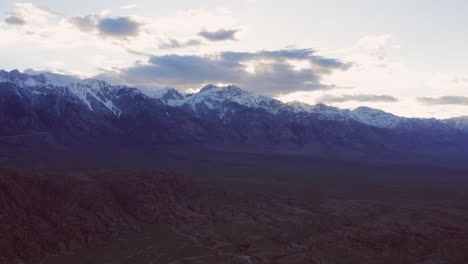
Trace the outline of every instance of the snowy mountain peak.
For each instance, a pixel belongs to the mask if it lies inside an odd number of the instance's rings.
[[[17,70],[13,70],[9,72],[3,70],[1,71],[0,72],[0,82],[10,82],[15,83],[21,86],[33,86],[37,84],[38,83],[44,83],[45,81],[45,77],[43,76],[33,76],[27,75],[22,73]]]
[[[203,93],[212,91],[221,89],[221,88],[212,84],[209,84],[201,88],[199,92],[197,93]]]
[[[116,91],[122,88],[121,86],[112,86],[103,81],[92,79],[81,79],[76,77],[47,72],[40,72],[29,69],[22,73],[17,70],[13,70],[9,72],[5,71],[0,71],[0,82],[9,82],[13,83],[35,95],[57,95],[74,97],[87,106],[91,111],[104,108],[117,115],[121,112],[115,105],[113,101],[117,98]]]
[[[467,131],[468,131],[468,116],[460,116],[462,117],[457,117],[444,120],[444,124],[445,123],[460,130]]]
[[[326,104],[321,104],[312,105],[297,101],[292,101],[294,102],[289,102],[286,104],[292,108],[294,112],[299,112],[318,113],[322,113],[326,112],[331,113],[337,113],[345,111],[345,110],[336,107],[324,105]]]
[[[220,93],[224,93],[228,94],[232,96],[237,96],[243,94],[252,94],[246,91],[245,91],[234,85],[220,86],[210,84],[205,86],[197,93],[199,94],[214,93],[212,92]]]
[[[155,98],[160,100],[169,105],[173,105],[177,104],[177,102],[184,99],[184,96],[177,91],[176,89],[172,88],[163,88],[165,89],[156,90],[144,89],[140,89],[144,94],[152,98]]]
[[[27,70],[23,73],[17,70],[8,71],[0,70],[0,82],[7,82],[16,84],[18,94],[25,94],[32,98],[47,95],[52,95],[72,99],[83,104],[92,111],[115,114],[113,115],[120,116],[122,112],[119,100],[123,94],[134,96],[138,94],[158,99],[162,103],[170,106],[183,108],[198,117],[211,116],[217,116],[227,124],[238,113],[247,109],[265,111],[273,115],[281,113],[288,114],[303,114],[323,120],[348,121],[355,121],[374,127],[396,129],[394,128],[410,129],[414,127],[422,127],[430,129],[444,129],[451,127],[460,130],[468,131],[468,117],[461,117],[444,120],[399,117],[381,110],[363,106],[352,110],[342,109],[322,104],[312,105],[296,101],[285,104],[275,99],[245,91],[235,85],[219,86],[210,84],[205,86],[197,93],[183,95],[173,88],[167,88],[157,91],[145,89],[138,89],[121,86],[112,86],[103,81],[92,79],[81,79],[77,77],[47,72],[39,72],[32,70]]]
[[[377,109],[365,106],[361,106],[354,109],[353,112],[358,113],[378,114],[384,114],[391,115],[393,114],[387,113],[379,109]]]
[[[304,112],[309,113],[316,115],[319,119],[326,120],[345,120],[350,119],[349,114],[349,110],[342,109],[335,107],[329,106],[322,104],[311,105],[296,101],[287,103],[287,105],[290,106],[293,112],[298,113]]]
[[[394,128],[401,124],[404,118],[399,117],[381,110],[368,107],[362,106],[355,109],[351,112],[350,116],[357,121],[364,123],[368,125],[383,128]]]
[[[220,86],[209,84],[200,89],[198,93],[192,94],[188,94],[184,96],[174,89],[165,89],[157,91],[153,91],[151,94],[145,93],[149,96],[160,100],[173,107],[182,107],[189,110],[199,117],[213,111],[220,118],[227,122],[229,121],[229,116],[242,109],[238,107],[256,108],[261,109],[274,114],[277,113],[280,109],[285,107],[285,105],[279,101],[265,96],[260,96],[244,90],[234,85]]]
[[[43,79],[43,84],[50,86],[59,87],[78,87],[80,86],[84,88],[96,90],[100,89],[104,87],[113,88],[117,88],[110,85],[103,81],[95,79],[83,79],[73,76],[65,75],[54,73],[49,72],[37,71],[30,69],[24,70],[24,75],[28,76],[37,76]]]
[[[292,111],[296,113],[303,112],[312,112],[313,108],[313,106],[299,101],[294,101],[286,103],[286,104],[291,107]]]
[[[151,97],[160,99],[167,104],[176,107],[183,107],[189,110],[198,116],[202,116],[210,112],[215,112],[217,116],[224,120],[225,122],[229,122],[231,116],[241,109],[235,105],[255,109],[261,109],[275,115],[279,113],[302,113],[311,114],[321,120],[350,121],[356,121],[370,126],[382,128],[389,128],[393,129],[398,127],[407,128],[413,125],[428,127],[437,127],[444,123],[436,119],[410,119],[401,117],[376,109],[364,106],[359,107],[353,110],[343,109],[323,104],[310,105],[302,102],[296,101],[285,103],[279,101],[268,97],[259,95],[243,90],[238,87],[233,85],[223,86],[218,86],[210,84],[205,86],[197,93],[183,96],[176,90],[171,88],[153,92]],[[468,121],[462,120],[446,120],[445,125],[455,126],[459,129],[468,129]]]
[[[233,102],[243,106],[263,108],[265,101],[275,100],[270,98],[262,96],[257,95],[243,90],[238,87],[233,85],[223,86],[207,85],[201,89],[198,93],[186,98],[186,103],[192,105],[196,105],[201,103],[207,105],[210,109],[215,109],[217,105],[222,103]]]

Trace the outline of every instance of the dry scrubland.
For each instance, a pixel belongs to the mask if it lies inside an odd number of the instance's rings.
[[[294,157],[278,157],[227,154],[193,159],[177,156],[158,164],[159,169],[135,170],[128,168],[38,170],[0,169],[0,249],[0,263],[74,264],[227,263],[370,263],[447,264],[468,263],[468,172],[464,170],[356,163]]]

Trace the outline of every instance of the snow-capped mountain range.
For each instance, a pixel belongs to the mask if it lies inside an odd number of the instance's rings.
[[[176,90],[172,88],[157,91],[153,93],[147,93],[148,96],[158,99],[171,106],[178,107],[185,107],[198,114],[208,111],[215,111],[221,119],[225,119],[228,113],[233,110],[232,104],[234,103],[245,107],[261,109],[271,114],[277,114],[287,112],[296,113],[307,113],[315,115],[322,120],[337,120],[335,121],[353,120],[371,126],[381,128],[402,128],[411,126],[411,123],[429,127],[436,126],[451,126],[457,129],[468,131],[468,117],[460,117],[444,120],[440,120],[433,118],[409,118],[401,117],[385,112],[381,110],[363,106],[357,108],[353,110],[343,109],[322,104],[311,105],[297,101],[286,103],[264,96],[254,94],[243,90],[236,86],[232,85],[221,87],[211,85],[207,85],[201,89],[198,93],[194,94],[183,95]]]
[[[122,86],[112,86],[103,81],[92,79],[81,79],[71,76],[57,74],[46,72],[38,72],[31,70],[26,70],[24,74],[16,70],[8,72],[4,71],[0,71],[0,82],[7,82],[17,84],[21,89],[26,89],[33,94],[38,95],[58,94],[64,96],[73,97],[85,105],[91,110],[98,110],[105,108],[115,114],[118,115],[120,111],[114,104],[117,96],[118,96],[117,91],[123,88]]]
[[[182,108],[191,112],[198,117],[202,117],[210,113],[214,113],[226,123],[230,121],[232,115],[244,108],[259,109],[276,116],[281,113],[292,113],[296,114],[305,113],[313,115],[321,120],[333,120],[338,121],[353,120],[373,127],[394,129],[409,127],[416,125],[425,127],[446,126],[461,130],[468,131],[468,117],[459,117],[443,120],[434,119],[408,118],[400,117],[377,109],[366,107],[359,107],[353,110],[342,109],[321,104],[311,105],[297,101],[285,103],[275,99],[245,91],[234,85],[230,85],[222,87],[211,85],[204,86],[198,93],[184,95],[172,88],[168,88],[160,90],[140,90],[123,86],[113,86],[103,81],[92,79],[81,79],[76,77],[46,72],[39,72],[27,69],[24,73],[14,70],[9,72],[0,70],[0,83],[13,83],[22,89],[27,89],[31,94],[36,95],[58,94],[63,96],[72,97],[79,101],[92,111],[109,111],[115,115],[119,116],[123,110],[119,108],[117,101],[122,94],[122,90],[129,90],[134,93],[156,99],[169,106]]]
[[[345,158],[382,159],[412,161],[444,159],[448,162],[464,163],[468,157],[468,118],[464,117],[445,120],[405,118],[367,107],[359,107],[353,110],[341,109],[321,104],[311,105],[298,102],[284,103],[275,99],[251,93],[233,85],[223,86],[207,85],[195,94],[182,94],[171,88],[158,91],[151,91],[123,86],[113,86],[103,81],[39,72],[0,71],[0,151],[16,152],[19,146],[29,152],[52,147],[69,149],[73,152],[82,148],[94,151],[120,151],[126,148],[138,148],[159,145],[187,148],[195,147],[231,151],[287,152]]]

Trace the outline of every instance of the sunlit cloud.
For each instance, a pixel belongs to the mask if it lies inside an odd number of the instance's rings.
[[[400,52],[402,48],[390,34],[378,34],[363,37],[349,48],[334,51],[327,54],[353,63],[353,66],[346,71],[335,71],[331,74],[323,76],[323,83],[330,83],[342,88],[351,87],[354,95],[386,95],[399,100],[394,102],[390,97],[388,101],[370,100],[349,100],[350,98],[359,99],[343,95],[341,88],[325,92],[321,90],[310,92],[296,92],[278,98],[285,101],[292,101],[297,100],[312,104],[319,102],[325,102],[333,106],[352,109],[362,105],[377,108],[403,116],[414,117],[434,117],[445,118],[453,116],[466,114],[466,109],[463,109],[462,104],[454,104],[452,100],[442,97],[448,94],[468,96],[467,82],[463,82],[468,74],[452,72],[425,72],[409,67],[408,62],[399,57],[391,55],[396,52]],[[423,104],[420,97],[426,98],[430,92],[431,97],[444,100],[434,100],[426,99]],[[453,104],[439,104],[449,101]]]
[[[127,5],[120,6],[121,9],[132,9],[138,6],[135,4],[129,4]]]

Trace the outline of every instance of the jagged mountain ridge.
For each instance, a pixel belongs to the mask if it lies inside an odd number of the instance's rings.
[[[379,110],[361,107],[351,111],[319,104],[314,106],[296,102],[286,104],[274,99],[250,93],[232,85],[224,87],[209,85],[194,94],[182,95],[173,88],[149,93],[139,89],[122,86],[113,86],[101,81],[91,79],[83,80],[77,78],[49,73],[22,73],[18,71],[0,71],[0,98],[4,103],[0,105],[0,144],[10,144],[20,136],[36,144],[39,140],[37,135],[48,135],[49,140],[64,145],[87,145],[98,148],[104,144],[111,146],[130,146],[160,144],[172,144],[214,146],[218,148],[267,151],[272,150],[338,156],[398,156],[403,154],[417,156],[440,156],[462,158],[468,153],[468,145],[462,125],[452,126],[450,122],[433,119],[410,119],[398,117]]]
[[[451,126],[456,128],[460,130],[468,131],[468,116],[463,116],[461,117],[457,117],[449,119],[443,121]]]
[[[118,91],[125,87],[119,86],[112,86],[103,81],[101,81],[94,79],[88,79],[82,80],[74,77],[50,73],[45,72],[41,73],[35,72],[31,70],[25,71],[31,74],[23,74],[16,70],[10,72],[0,71],[0,82],[7,82],[15,84],[24,89],[28,89],[33,95],[39,95],[58,94],[64,96],[74,97],[87,106],[91,110],[101,110],[106,109],[115,114],[119,114],[119,111],[113,103],[118,95]]]
[[[304,112],[316,114],[320,119],[333,120],[339,120],[352,119],[371,126],[383,128],[394,128],[407,126],[412,122],[429,125],[439,123],[439,125],[446,124],[460,130],[468,130],[468,117],[459,117],[443,120],[420,118],[404,118],[376,109],[368,107],[359,107],[353,110],[342,109],[321,104],[311,105],[297,101],[286,103],[264,96],[258,95],[245,91],[234,85],[230,85],[223,87],[212,85],[205,86],[196,94],[183,95],[173,88],[168,88],[149,92],[123,86],[113,86],[95,79],[80,79],[75,77],[45,72],[37,72],[29,69],[23,74],[16,70],[10,72],[0,71],[0,82],[12,82],[23,88],[29,88],[33,94],[46,94],[51,91],[65,95],[73,95],[92,110],[102,111],[106,109],[118,116],[121,111],[114,102],[118,100],[119,92],[126,89],[135,93],[141,93],[152,98],[158,99],[168,105],[175,107],[184,107],[190,109],[196,114],[202,114],[207,111],[212,110],[218,111],[222,119],[230,109],[228,103],[235,103],[250,108],[259,108],[273,114],[290,111],[296,113]]]
[[[431,127],[436,126],[450,126],[457,129],[464,130],[468,130],[468,117],[461,117],[443,120],[439,120],[434,118],[409,118],[401,117],[385,112],[381,110],[363,106],[357,108],[353,110],[343,109],[322,104],[311,105],[297,101],[286,103],[264,96],[260,96],[243,90],[236,86],[230,85],[224,87],[220,87],[212,85],[207,85],[201,89],[198,93],[184,96],[173,88],[161,90],[148,95],[151,97],[159,99],[172,106],[182,106],[188,108],[197,114],[208,110],[213,110],[219,113],[219,117],[223,119],[229,108],[228,103],[235,103],[246,107],[262,109],[272,114],[279,114],[280,112],[307,113],[315,114],[319,119],[328,120],[354,120],[370,126],[382,128],[405,128],[415,125]]]
[[[39,132],[44,132],[52,134],[54,138],[61,142],[82,144],[82,140],[88,143],[92,142],[104,143],[102,142],[129,144],[140,141],[150,139],[155,142],[169,142],[177,139],[177,134],[172,133],[176,123],[190,122],[191,117],[186,115],[184,111],[168,107],[159,100],[149,98],[138,89],[124,86],[113,86],[102,81],[91,79],[82,80],[77,78],[50,73],[24,74],[17,71],[6,72],[0,71],[0,100],[5,101],[0,106],[0,121],[3,125],[0,130],[0,134],[9,136],[13,135],[32,134]]]

